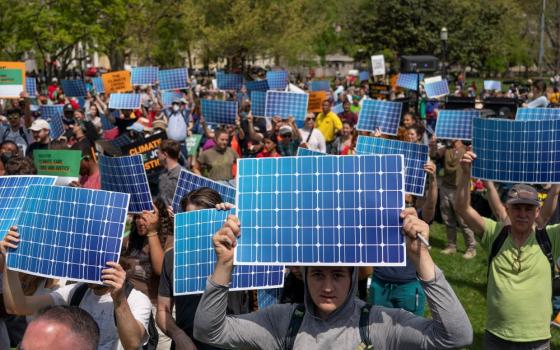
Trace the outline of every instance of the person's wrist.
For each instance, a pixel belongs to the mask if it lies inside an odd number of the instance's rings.
[[[151,231],[146,235],[148,238],[152,237],[156,237],[158,235],[157,231]]]

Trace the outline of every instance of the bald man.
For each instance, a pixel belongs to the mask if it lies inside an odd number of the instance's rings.
[[[77,307],[69,306],[52,306],[40,311],[39,315],[28,325],[19,349],[24,350],[45,350],[49,349],[66,350],[80,349],[81,350],[96,350],[99,342],[99,329],[93,318],[85,311]]]

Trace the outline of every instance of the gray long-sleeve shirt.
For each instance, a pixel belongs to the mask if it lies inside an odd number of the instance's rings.
[[[472,326],[462,306],[440,270],[436,267],[436,277],[433,281],[422,282],[432,314],[433,319],[426,319],[401,309],[393,309],[375,306],[371,309],[369,330],[371,341],[375,349],[443,349],[464,347],[472,342]],[[282,349],[295,305],[291,304],[275,305],[253,313],[236,316],[226,316],[227,296],[228,288],[214,283],[209,278],[205,292],[199,304],[195,319],[194,336],[201,341],[221,347],[240,349]],[[345,303],[325,320],[318,318],[313,311],[313,306],[309,306],[309,294],[306,288],[306,312],[294,344],[294,349],[355,349],[360,342],[359,325],[360,312],[364,302],[354,297],[355,280]]]

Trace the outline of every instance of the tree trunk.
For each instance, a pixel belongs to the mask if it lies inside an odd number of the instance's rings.
[[[111,67],[111,70],[115,71],[118,70],[122,70],[124,69],[125,59],[125,55],[124,50],[120,49],[112,49],[114,50],[110,50],[110,54],[108,55]]]

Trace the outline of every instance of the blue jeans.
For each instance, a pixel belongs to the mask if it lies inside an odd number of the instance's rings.
[[[403,283],[398,283],[388,282],[375,277],[374,276],[370,287],[369,300],[371,304],[392,308],[401,308],[420,316],[424,316],[425,294],[419,280]]]

